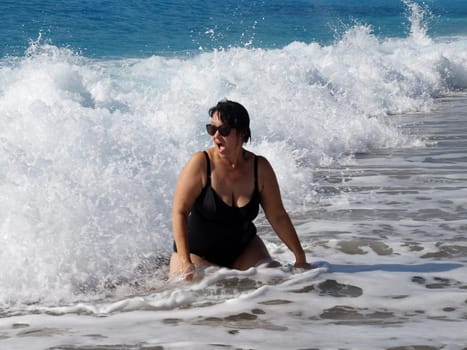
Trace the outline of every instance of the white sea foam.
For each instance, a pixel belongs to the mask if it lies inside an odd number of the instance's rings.
[[[33,42],[24,57],[2,59],[0,63],[1,181],[1,233],[2,241],[0,285],[1,303],[7,305],[42,300],[72,300],[90,292],[102,296],[108,286],[137,282],[165,262],[159,257],[166,256],[171,248],[170,211],[172,192],[179,169],[192,153],[209,145],[210,140],[203,131],[207,109],[224,96],[241,102],[249,109],[252,119],[253,143],[247,147],[268,157],[276,170],[287,206],[296,213],[305,212],[322,196],[315,189],[321,180],[315,174],[316,167],[352,164],[353,155],[379,148],[420,146],[424,142],[401,131],[393,114],[430,110],[434,98],[467,87],[467,41],[434,42],[428,38],[418,18],[412,19],[413,27],[408,38],[380,40],[373,35],[370,27],[358,26],[350,29],[331,46],[295,42],[275,50],[236,48],[203,53],[190,57],[152,57],[143,59],[93,60],[40,41]]]

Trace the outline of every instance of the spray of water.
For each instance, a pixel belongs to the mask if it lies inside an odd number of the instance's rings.
[[[375,37],[368,26],[356,26],[348,30],[333,45],[325,46],[295,42],[281,49],[268,50],[245,47],[216,50],[187,58],[153,56],[145,59],[94,60],[38,40],[32,42],[24,57],[0,60],[0,201],[0,306],[38,302],[71,302],[77,299],[98,298],[123,285],[137,287],[149,280],[163,281],[172,242],[170,216],[172,193],[179,170],[192,153],[209,145],[210,140],[203,130],[209,107],[224,97],[243,102],[252,116],[253,142],[247,147],[269,158],[277,173],[286,204],[291,211],[305,210],[319,199],[314,189],[318,182],[313,173],[317,167],[345,164],[352,161],[352,155],[381,147],[400,147],[418,145],[420,141],[402,134],[391,116],[396,113],[427,110],[436,96],[467,87],[467,58],[461,42],[441,45],[431,42],[423,25],[424,11],[412,2],[406,2],[412,27],[410,37],[382,41]]]

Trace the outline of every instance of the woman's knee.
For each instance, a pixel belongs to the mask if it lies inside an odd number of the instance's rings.
[[[251,267],[253,267],[266,262],[272,261],[271,257],[263,241],[259,236],[255,236],[250,242],[240,256],[236,260],[232,266],[232,268],[240,270],[245,270]]]
[[[169,274],[175,274],[180,273],[182,266],[179,256],[177,252],[173,252],[171,256],[169,266]],[[202,267],[206,266],[211,265],[208,261],[194,254],[190,254],[190,258],[193,264],[198,267]]]

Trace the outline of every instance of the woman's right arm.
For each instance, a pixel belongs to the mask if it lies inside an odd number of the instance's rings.
[[[198,197],[207,181],[206,168],[206,160],[203,152],[197,152],[187,163],[182,170],[178,178],[173,201],[172,220],[173,234],[181,265],[181,273],[194,268],[190,256],[190,251],[188,241],[188,218],[197,197]]]

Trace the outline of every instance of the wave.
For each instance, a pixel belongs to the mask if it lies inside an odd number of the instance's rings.
[[[210,142],[202,127],[208,120],[207,109],[224,97],[244,103],[252,117],[253,142],[247,147],[269,158],[276,170],[287,206],[295,211],[305,210],[316,201],[314,170],[321,166],[344,165],[351,161],[354,154],[379,148],[423,146],[423,141],[401,132],[395,114],[428,111],[437,97],[465,90],[467,86],[467,38],[434,42],[423,27],[423,11],[414,5],[411,9],[412,30],[407,38],[378,39],[369,26],[359,25],[350,28],[332,46],[294,42],[280,49],[232,48],[179,57],[152,56],[148,58],[101,60],[87,58],[70,50],[37,40],[32,42],[24,57],[7,57],[0,60],[0,194],[1,250],[0,255],[0,306],[36,302],[62,302],[87,297],[96,299],[121,284],[136,285],[147,279],[163,280],[171,244],[170,215],[172,193],[179,170],[191,154],[208,146]]]

